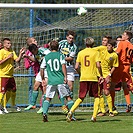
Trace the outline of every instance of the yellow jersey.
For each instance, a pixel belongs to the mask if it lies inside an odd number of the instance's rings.
[[[118,55],[114,52],[110,53],[106,50],[104,51],[104,55],[105,56],[101,57],[101,63],[102,69],[103,77],[106,78],[110,72],[111,68],[114,67],[118,67],[119,65]]]
[[[114,50],[112,53],[109,53],[107,50],[107,46],[100,46],[93,48],[98,51],[99,51],[101,63],[102,70],[103,76],[103,78],[106,78],[110,73],[111,68],[114,67],[118,67],[119,63],[118,56]]]
[[[80,71],[81,69],[80,81],[98,81],[97,75],[97,71],[96,62],[100,61],[99,58],[100,60],[99,56],[99,52],[95,50],[94,50],[91,48],[85,48],[85,49],[79,52],[77,58],[76,62],[77,62],[79,63],[81,68]]]
[[[8,51],[4,49],[1,49],[0,52],[0,61],[6,58],[11,54],[13,53],[13,58],[11,58],[7,60],[3,63],[0,65],[0,77],[10,77],[8,78],[13,77],[14,67],[14,60],[16,60],[18,58],[15,52],[16,51],[10,50]]]
[[[105,54],[102,52],[105,50],[107,50],[107,46],[106,46],[100,45],[102,46],[93,47],[93,49],[98,51],[100,55],[101,55]]]

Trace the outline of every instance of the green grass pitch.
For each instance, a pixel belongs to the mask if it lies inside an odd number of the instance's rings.
[[[76,115],[77,121],[67,123],[65,118],[66,116],[60,112],[51,112],[48,114],[48,118],[49,122],[45,122],[45,124],[42,120],[42,114],[38,114],[37,115],[36,110],[32,110],[27,112],[22,111],[21,113],[11,113],[3,115],[0,115],[0,133],[43,133],[41,132],[48,133],[132,133],[133,131],[133,112],[129,113],[119,113],[117,116],[113,117],[106,116],[102,117],[97,117],[97,122],[94,123],[90,121],[90,120],[92,113],[90,112],[76,112],[75,117]]]

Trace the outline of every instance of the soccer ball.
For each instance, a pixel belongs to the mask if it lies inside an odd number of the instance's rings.
[[[83,7],[79,7],[77,11],[77,14],[81,16],[83,16],[87,13],[87,9]]]

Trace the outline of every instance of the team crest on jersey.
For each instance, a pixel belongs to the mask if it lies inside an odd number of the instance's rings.
[[[69,54],[69,48],[62,48],[61,51],[62,54],[67,55]]]
[[[110,61],[113,60],[113,57],[110,57],[109,59]]]

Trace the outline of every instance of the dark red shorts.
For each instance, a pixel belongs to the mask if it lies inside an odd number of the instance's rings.
[[[112,75],[112,82],[118,83],[119,81],[126,82],[130,79],[130,65],[118,65],[120,66],[116,68]]]
[[[89,96],[92,97],[99,97],[100,91],[100,87],[98,86],[98,82],[90,81],[81,81],[80,84],[79,94],[79,98],[83,99],[84,98],[85,98],[87,93],[89,93]]]
[[[132,91],[133,89],[133,80],[131,76],[127,83],[127,88],[130,90],[128,91]],[[120,91],[122,86],[122,82],[120,80],[120,82],[116,84],[115,89],[116,91]]]
[[[4,93],[8,90],[11,90],[16,91],[16,85],[14,77],[10,78],[1,77],[0,80],[0,92]]]

